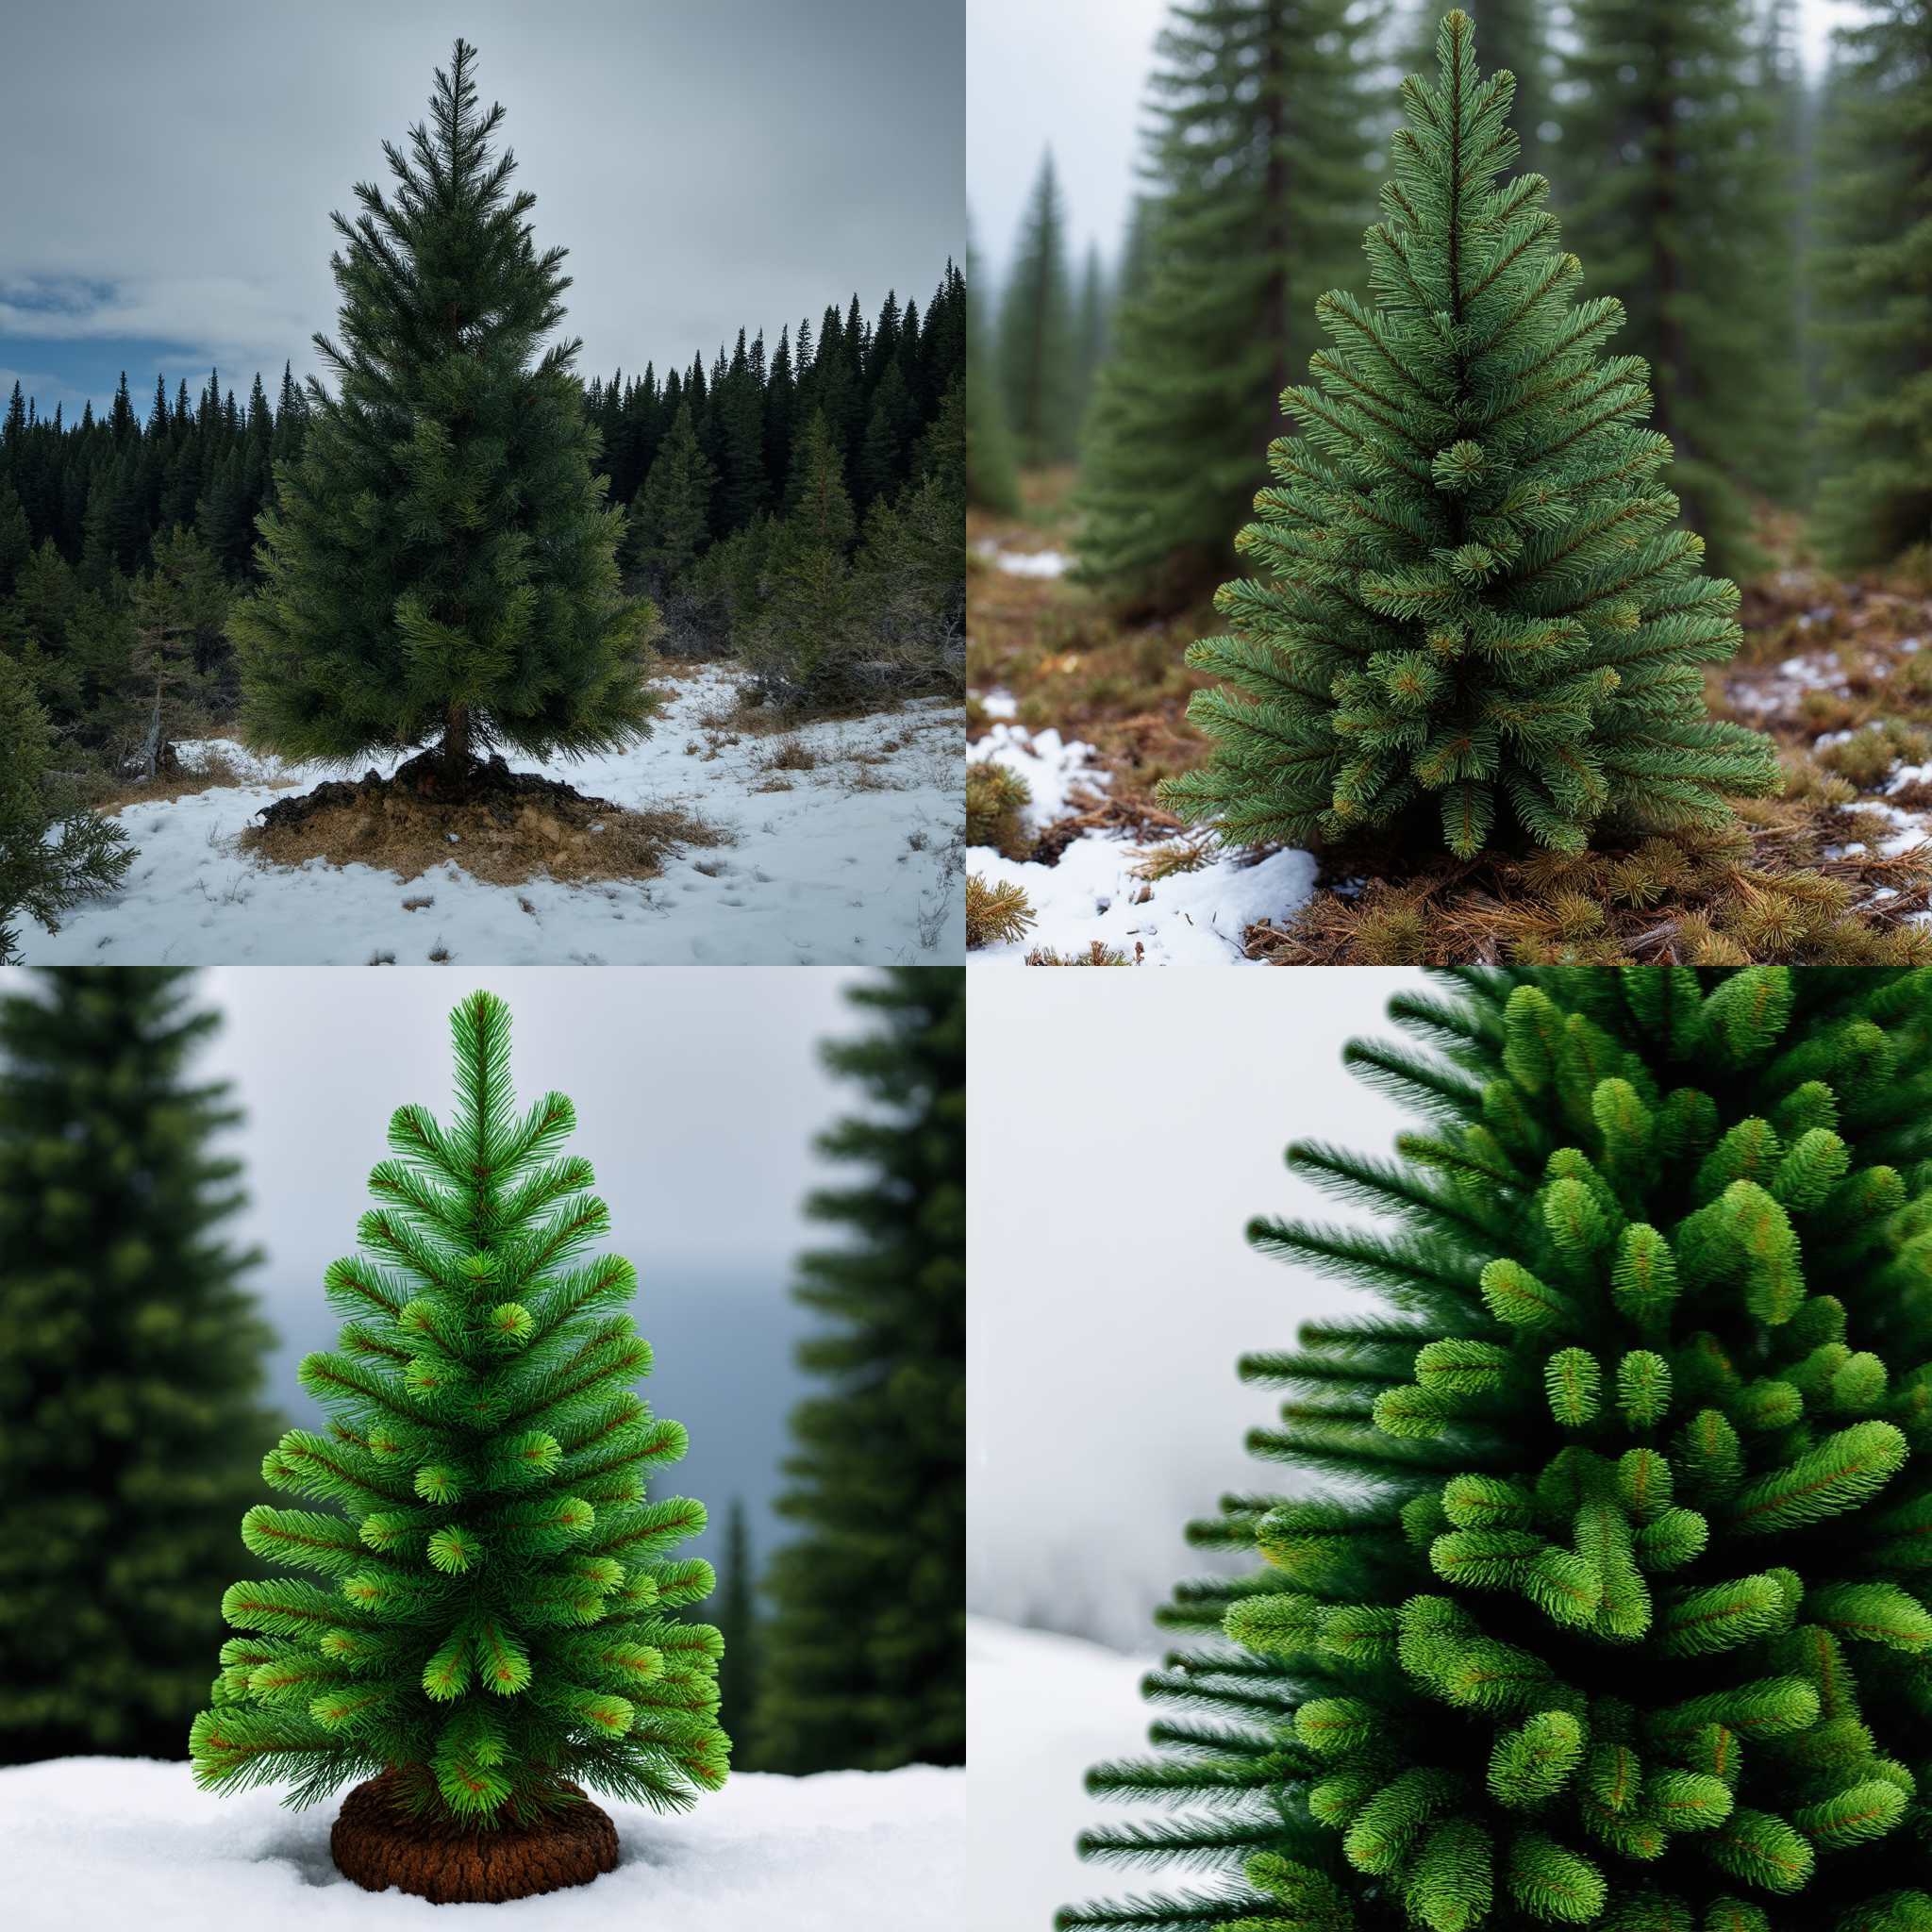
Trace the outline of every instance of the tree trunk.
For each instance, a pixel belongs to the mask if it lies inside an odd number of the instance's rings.
[[[441,749],[441,758],[448,781],[453,785],[460,786],[465,780],[471,761],[470,740],[470,721],[467,707],[459,702],[449,705],[446,715],[444,734]]]

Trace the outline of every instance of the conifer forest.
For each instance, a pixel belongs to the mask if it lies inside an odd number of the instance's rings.
[[[1932,13],[1920,0],[1418,5],[1415,0],[1182,0],[1164,8],[1139,102],[1137,167],[1113,208],[1078,206],[1068,169],[1096,195],[1094,115],[1028,121],[1034,155],[979,149],[968,199],[995,201],[1002,232],[976,231],[967,412],[970,544],[968,941],[983,963],[1918,963],[1932,958],[1932,682],[1918,667],[1932,617],[1932,453],[1923,424],[1932,303],[1924,271]]]

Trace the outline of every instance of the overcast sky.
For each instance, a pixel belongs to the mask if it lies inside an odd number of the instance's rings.
[[[1307,1270],[1256,1256],[1242,1237],[1255,1213],[1359,1220],[1285,1171],[1281,1154],[1291,1138],[1317,1137],[1384,1154],[1405,1117],[1341,1066],[1341,1046],[1353,1034],[1393,1034],[1383,1014],[1390,993],[1421,978],[1410,971],[1353,969],[1247,974],[979,974],[973,978],[973,1036],[1000,1044],[969,1059],[968,1606],[973,1611],[1146,1651],[1158,1643],[1148,1618],[1175,1578],[1208,1567],[1182,1540],[1182,1525],[1228,1490],[1270,1486],[1270,1473],[1242,1453],[1244,1432],[1271,1421],[1281,1395],[1239,1382],[1235,1359],[1243,1350],[1292,1345],[1298,1323],[1321,1311],[1362,1313],[1365,1298]]]
[[[258,368],[273,391],[285,358],[312,368],[311,334],[334,329],[331,209],[350,211],[355,182],[389,178],[380,147],[425,115],[434,75],[459,32],[478,45],[481,101],[501,100],[540,246],[569,250],[568,331],[583,337],[585,375],[688,361],[762,325],[769,337],[856,291],[874,313],[890,287],[924,304],[964,242],[960,0],[336,0],[329,6],[260,5],[258,0],[64,0],[5,8],[7,97],[0,140],[0,375],[76,414],[83,395],[102,406],[124,365],[143,413],[158,370],[195,388],[213,362],[242,398]]]
[[[1141,106],[1155,39],[1169,11],[1168,0],[967,0],[967,189],[978,251],[997,275],[1005,268],[1026,195],[1044,150],[1051,143],[1063,189],[1077,258],[1093,240],[1111,258],[1123,235],[1135,183]],[[1815,72],[1822,65],[1830,26],[1858,11],[1856,0],[1799,0],[1807,60]],[[1400,0],[1412,18],[1414,0]]]

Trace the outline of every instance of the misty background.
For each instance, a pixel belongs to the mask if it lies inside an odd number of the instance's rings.
[[[1291,1139],[1318,1138],[1381,1154],[1411,1119],[1342,1069],[1341,1047],[1353,1035],[1397,1036],[1383,1013],[1390,995],[1423,979],[1411,970],[1351,969],[1198,975],[1187,986],[1163,974],[979,974],[973,980],[974,1051],[969,1061],[968,1406],[969,1477],[968,1610],[1142,1654],[1158,1647],[1150,1617],[1178,1577],[1208,1571],[1214,1558],[1183,1543],[1182,1526],[1227,1490],[1279,1489],[1289,1474],[1243,1455],[1245,1431],[1273,1420],[1280,1393],[1239,1383],[1234,1363],[1243,1350],[1291,1346],[1298,1324],[1317,1314],[1365,1311],[1362,1294],[1248,1249],[1242,1228],[1256,1213],[1361,1220],[1287,1172],[1281,1155]]]
[[[263,7],[245,0],[64,0],[59,7],[7,8],[5,62],[13,80],[0,125],[0,175],[22,190],[0,199],[0,395],[18,379],[44,414],[105,408],[124,367],[143,408],[158,372],[198,390],[212,364],[242,398],[258,370],[272,396],[285,358],[299,378],[317,368],[309,337],[335,325],[330,210],[352,212],[355,183],[390,180],[381,142],[404,145],[458,33],[477,44],[479,98],[501,101],[540,247],[568,249],[567,332],[583,337],[582,375],[681,366],[762,326],[768,339],[857,292],[873,314],[890,288],[924,302],[964,241],[960,0],[560,0],[541,8],[507,0],[343,0],[325,8]]]
[[[294,1375],[303,1354],[333,1345],[341,1322],[322,1297],[325,1265],[354,1251],[369,1170],[387,1156],[386,1124],[398,1105],[415,1101],[446,1118],[452,1096],[447,1016],[459,998],[480,987],[500,994],[512,1009],[512,1075],[522,1104],[556,1088],[573,1100],[579,1123],[565,1150],[591,1159],[612,1223],[604,1249],[630,1257],[641,1277],[633,1314],[656,1358],[641,1391],[655,1412],[685,1424],[691,1452],[651,1484],[653,1498],[685,1493],[706,1504],[711,1526],[680,1553],[719,1558],[729,1501],[742,1497],[757,1565],[785,1534],[773,1510],[791,1406],[807,1390],[791,1352],[812,1320],[790,1299],[791,1257],[828,1238],[800,1212],[806,1192],[833,1172],[811,1152],[812,1138],[858,1099],[819,1065],[819,1041],[865,1029],[842,993],[868,975],[833,969],[520,968],[452,972],[429,967],[360,973],[326,968],[223,968],[197,975],[191,1004],[222,1011],[225,1022],[188,1077],[227,1080],[245,1120],[221,1144],[243,1162],[248,1206],[223,1229],[234,1245],[266,1252],[250,1283],[279,1339],[268,1365],[271,1397],[294,1424],[322,1429],[325,1418]],[[34,974],[0,967],[0,994],[33,991]]]

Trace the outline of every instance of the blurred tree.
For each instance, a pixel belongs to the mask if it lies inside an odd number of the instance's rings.
[[[1078,371],[1064,208],[1050,150],[1043,158],[1024,214],[1002,305],[998,337],[999,364],[1007,418],[1016,439],[1021,464],[1031,467],[1067,461],[1074,455],[1078,423]]]
[[[824,1391],[793,1410],[790,1488],[777,1507],[802,1532],[773,1555],[764,1584],[775,1609],[764,1635],[750,1761],[763,1768],[798,1773],[842,1766],[877,1771],[914,1761],[963,1763],[964,1305],[965,975],[960,968],[897,968],[850,995],[879,1023],[874,1031],[825,1047],[826,1064],[859,1087],[869,1110],[838,1123],[819,1141],[822,1154],[860,1171],[851,1186],[822,1188],[808,1208],[848,1240],[803,1257],[796,1297],[827,1324],[799,1346],[801,1366],[824,1379]]]
[[[750,1737],[751,1712],[756,1702],[758,1662],[757,1580],[742,1500],[734,1496],[729,1507],[720,1579],[717,1626],[723,1641],[724,1661],[718,1675],[721,1697],[717,1723],[736,1746]]]
[[[1821,249],[1816,285],[1824,354],[1822,441],[1825,473],[1818,507],[1818,537],[1825,555],[1838,567],[1851,571],[1887,563],[1910,546],[1932,543],[1932,8],[1924,0],[1876,0],[1864,20],[1839,30],[1819,166]]]
[[[0,1753],[11,1760],[88,1752],[180,1757],[207,1687],[237,1512],[262,1493],[258,1446],[275,1420],[259,1406],[263,1354],[273,1340],[242,1281],[258,1257],[231,1246],[220,1230],[242,1205],[238,1161],[213,1151],[213,1136],[239,1119],[223,1086],[192,1081],[189,1066],[218,1017],[191,1008],[189,975],[180,969],[70,967],[38,973],[33,990],[0,999],[0,1444],[8,1474],[0,1491]]]
[[[1227,560],[1229,541],[1266,475],[1266,448],[1285,428],[1277,400],[1320,341],[1311,318],[1317,295],[1360,282],[1359,232],[1374,208],[1369,162],[1378,131],[1363,85],[1380,11],[1344,0],[1204,0],[1175,7],[1156,49],[1142,236],[1132,254],[1146,280],[1120,305],[1085,427],[1077,570],[1082,578],[1124,600],[1175,601]]]
[[[1015,452],[999,386],[988,354],[990,332],[985,317],[980,268],[969,235],[967,282],[969,311],[966,342],[965,383],[966,450],[965,475],[968,502],[1009,515],[1020,508]],[[0,542],[4,542],[4,515],[0,515]]]
[[[1108,346],[1109,293],[1097,242],[1090,242],[1082,275],[1075,324],[1077,413],[1084,420]]]

